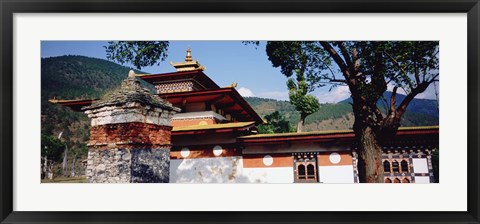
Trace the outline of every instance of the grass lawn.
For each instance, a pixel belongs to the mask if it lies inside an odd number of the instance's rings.
[[[57,177],[52,180],[48,179],[43,179],[42,178],[41,183],[87,183],[87,180],[85,176],[80,176],[76,177]]]

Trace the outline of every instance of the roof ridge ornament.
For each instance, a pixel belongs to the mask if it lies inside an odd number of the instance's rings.
[[[192,61],[191,50],[189,46],[187,49],[186,59],[185,57],[185,62],[191,62]]]
[[[136,77],[136,74],[134,70],[130,70],[128,74],[128,78],[130,78],[131,79]]]
[[[197,71],[202,71],[206,70],[206,67],[201,65],[198,61],[199,60],[193,60],[190,47],[189,48],[188,46],[186,55],[185,60],[184,62],[170,62],[170,64],[174,67],[175,67],[177,72],[188,71],[194,71],[199,70]]]

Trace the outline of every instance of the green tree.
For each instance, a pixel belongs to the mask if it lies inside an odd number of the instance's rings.
[[[55,166],[60,160],[66,146],[58,139],[52,136],[41,134],[41,154],[42,158],[41,163],[42,170],[41,175],[42,179],[45,178],[53,179],[55,172]]]
[[[169,45],[169,41],[108,41],[108,46],[104,46],[106,50],[108,60],[115,61],[121,64],[130,63],[134,65],[137,69],[141,69],[142,67],[155,65],[155,64],[159,65],[160,62],[165,60],[167,56],[167,52]]]
[[[355,119],[353,127],[359,150],[359,173],[361,182],[383,182],[382,155],[382,144],[394,136],[400,125],[401,119],[413,98],[426,90],[431,83],[438,81],[439,71],[438,56],[439,46],[437,41],[342,41],[291,41],[283,42],[273,41],[266,44],[266,52],[274,67],[280,67],[283,74],[288,78],[294,74],[305,74],[309,89],[329,85],[333,87],[344,85],[349,87],[352,99],[352,107]],[[388,83],[394,86],[387,110],[382,112],[376,103],[387,89]],[[400,103],[396,102],[397,88],[401,88],[408,94]]]
[[[266,119],[268,123],[267,124],[263,124],[258,126],[258,130],[260,134],[279,133],[285,133],[292,132],[294,131],[290,124],[285,118],[285,117],[281,115],[278,111],[276,111],[272,113],[265,116],[265,120]]]
[[[308,94],[308,85],[304,78],[303,74],[299,71],[297,71],[297,83],[292,78],[288,79],[287,84],[289,91],[289,98],[291,103],[295,106],[296,110],[300,112],[300,117],[299,121],[297,125],[297,132],[302,132],[306,117],[311,114],[314,113],[320,109],[320,104],[317,98],[312,95]]]
[[[56,138],[52,136],[45,135],[41,135],[41,156],[44,157],[46,156],[48,160],[53,160],[51,161],[57,162],[60,160],[64,150],[65,146],[61,141]]]

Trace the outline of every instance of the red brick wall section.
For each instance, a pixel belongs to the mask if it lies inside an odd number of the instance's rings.
[[[139,123],[123,123],[121,124],[111,124],[96,126],[90,128],[90,137],[89,146],[98,149],[104,149],[117,148],[119,147],[129,149],[133,148],[137,149],[142,148],[162,148],[169,147],[171,143],[171,131],[172,127],[168,126],[162,126],[153,124]]]

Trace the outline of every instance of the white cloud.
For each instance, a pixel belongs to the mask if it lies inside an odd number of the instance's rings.
[[[436,84],[437,90],[437,94],[435,91],[435,85],[432,83],[424,92],[417,95],[416,98],[425,99],[437,99],[438,89],[438,83]]]
[[[348,86],[338,86],[329,91],[322,93],[318,94],[317,97],[320,103],[336,103],[340,101],[350,97],[351,94],[350,93]]]
[[[256,97],[272,99],[281,100],[287,100],[289,99],[288,95],[288,91],[273,91],[263,92],[256,94],[252,93],[254,92],[248,88],[244,87],[241,87],[237,89],[237,90],[241,96],[246,97]]]
[[[244,87],[240,87],[238,90],[239,94],[244,97],[253,97],[256,95],[249,89]]]
[[[391,83],[388,83],[387,86],[387,91],[388,91],[392,92],[394,87],[395,86]],[[405,91],[401,88],[398,88],[397,91],[398,95],[399,94],[407,95]]]
[[[258,97],[274,99],[279,100],[289,100],[288,91],[271,91],[267,92],[263,92],[258,94]]]
[[[320,103],[336,103],[345,99],[349,98],[351,95],[348,86],[339,86],[332,89],[332,90],[317,94],[317,97]],[[433,84],[431,84],[427,89],[426,91],[416,96],[417,99],[436,99],[435,88]],[[387,86],[387,91],[392,91],[394,86],[390,82]],[[401,94],[406,95],[405,91],[401,88],[397,88],[397,93]],[[438,90],[438,83],[437,85],[437,92]],[[287,100],[288,98],[288,92],[287,94]]]
[[[428,88],[422,93],[419,94],[414,98],[419,99],[436,99],[435,86],[434,84],[430,84]],[[402,88],[398,88],[396,92],[404,95],[407,95],[403,89]],[[387,91],[393,91],[393,86],[390,82],[387,86]],[[438,90],[438,82],[437,85],[437,92]]]

